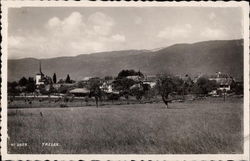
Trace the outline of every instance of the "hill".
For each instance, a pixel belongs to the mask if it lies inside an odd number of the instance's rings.
[[[51,76],[56,73],[58,78],[65,78],[68,73],[71,77],[73,79],[79,80],[87,76],[98,76],[100,77],[108,75],[116,75],[123,69],[131,69],[140,70],[144,73],[149,74],[166,73],[179,74],[177,75],[188,74],[194,76],[200,74],[213,74],[218,71],[229,74],[235,77],[239,78],[243,76],[243,40],[217,40],[215,41],[207,41],[190,44],[178,44],[156,50],[129,50],[105,52],[95,53],[86,55],[84,54],[73,57],[61,57],[46,59],[41,59],[42,63],[42,69],[44,74]],[[19,80],[22,76],[29,77],[34,77],[39,70],[39,59],[31,58],[27,58],[23,59],[8,60],[8,81]]]

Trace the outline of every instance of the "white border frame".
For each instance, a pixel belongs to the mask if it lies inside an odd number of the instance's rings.
[[[2,129],[1,130],[1,154],[4,160],[38,160],[56,160],[60,159],[67,160],[78,160],[82,159],[87,160],[205,160],[249,160],[249,6],[248,2],[93,2],[59,1],[5,1],[1,2],[2,18],[1,20],[2,24],[2,29],[1,33],[2,37],[2,45],[1,43],[2,51],[2,57],[1,55],[2,63],[2,86],[1,90],[2,94],[1,105],[2,109],[1,114],[2,118],[1,125]],[[99,7],[150,7],[154,6],[163,7],[175,7],[179,6],[184,7],[192,6],[201,7],[241,7],[243,12],[243,16],[242,23],[244,26],[244,95],[244,153],[242,154],[189,154],[181,155],[177,154],[155,155],[135,155],[127,154],[123,155],[117,154],[108,155],[98,154],[42,154],[35,155],[31,154],[8,154],[7,151],[7,50],[8,34],[7,36],[8,23],[7,19],[8,15],[8,8],[13,7],[81,7]]]

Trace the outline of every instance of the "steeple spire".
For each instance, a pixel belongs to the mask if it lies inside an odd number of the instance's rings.
[[[41,63],[41,59],[39,62],[39,71],[42,75]]]

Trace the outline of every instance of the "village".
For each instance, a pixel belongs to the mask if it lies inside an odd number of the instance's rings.
[[[189,148],[198,153],[212,153],[221,148],[223,153],[229,151],[242,152],[239,132],[242,128],[241,124],[243,95],[243,82],[224,73],[218,72],[212,75],[200,75],[196,77],[192,77],[187,74],[181,75],[169,75],[165,74],[147,75],[138,70],[126,69],[121,70],[116,76],[94,77],[87,77],[79,81],[71,80],[70,74],[66,74],[66,78],[57,80],[55,72],[51,78],[43,72],[41,62],[39,62],[38,72],[33,79],[23,77],[17,82],[8,82],[8,123],[10,140],[8,144],[11,151],[23,153],[27,151],[38,153],[47,153],[58,152],[94,154],[98,152],[103,154],[114,153],[114,147],[118,149],[115,153],[132,153],[137,150],[143,153],[161,153],[166,151],[174,154],[179,153],[184,154],[190,152]],[[204,143],[209,146],[203,147]],[[136,146],[131,149],[131,145]]]
[[[249,160],[249,137],[249,83],[249,60],[249,39],[249,5],[245,3],[216,2],[174,3],[120,3],[80,3],[54,2],[33,2],[2,3],[2,29],[3,40],[1,44],[2,50],[2,77],[1,104],[2,108],[1,141],[3,160],[35,160],[43,158],[57,160],[98,160],[204,160],[208,158],[224,160]]]
[[[233,96],[242,96],[243,92],[243,84],[242,80],[237,80],[229,75],[217,71],[214,75],[199,75],[193,78],[192,78],[187,74],[183,76],[178,75],[176,76],[160,74],[154,75],[144,75],[141,71],[129,70],[123,70],[118,73],[117,77],[107,76],[103,78],[95,77],[84,77],[84,79],[77,81],[71,80],[70,75],[67,75],[66,79],[61,79],[57,82],[56,73],[52,77],[45,75],[42,71],[41,61],[39,61],[39,72],[35,75],[35,79],[30,77],[28,79],[24,77],[17,82],[8,82],[8,100],[9,108],[26,107],[39,107],[44,102],[48,101],[47,106],[58,107],[79,106],[89,106],[93,105],[97,106],[113,103],[120,104],[155,103],[164,101],[167,105],[167,102],[172,102],[190,100],[203,99],[207,97],[222,97],[225,102],[226,97]],[[169,89],[169,91],[165,102],[161,91],[167,88],[161,85],[163,77],[171,78],[174,89]],[[81,103],[85,101],[85,105]]]

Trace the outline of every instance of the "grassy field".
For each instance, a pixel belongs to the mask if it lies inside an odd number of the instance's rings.
[[[83,107],[53,108],[36,108],[14,109],[8,109],[8,133],[9,137],[8,144],[8,149],[9,153],[48,153],[70,153],[89,154],[93,153],[112,154],[188,154],[207,154],[226,153],[230,154],[239,153],[243,153],[243,102],[242,98],[233,98],[229,99],[225,102],[220,98],[209,98],[205,100],[189,101],[181,103],[174,103],[170,104],[170,109],[164,109],[163,103],[145,104],[115,105],[107,105],[97,108],[94,106]],[[59,143],[59,146],[53,147],[42,146],[42,143]],[[28,143],[25,147],[13,146],[16,143]]]
[[[64,101],[63,98],[58,99],[52,98],[36,98],[30,97],[32,98],[24,98],[26,97],[17,98],[17,97],[13,99],[12,100],[11,102],[9,98],[8,105],[9,110],[11,108],[17,109],[15,108],[35,108],[54,107],[75,107],[92,106],[96,106],[95,99],[93,98],[88,98],[88,100],[86,103],[85,98],[81,97],[71,99],[67,102]],[[130,104],[149,103],[157,103],[162,102],[161,96],[150,100],[144,100],[146,99],[139,101],[135,99],[137,98],[132,97],[131,96],[129,100],[126,100],[125,98],[117,100],[110,101],[107,100],[99,101],[99,105],[101,106],[110,105],[117,105]]]

